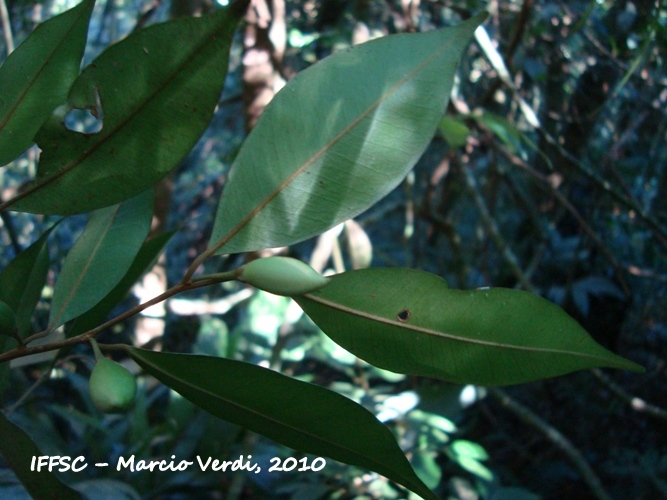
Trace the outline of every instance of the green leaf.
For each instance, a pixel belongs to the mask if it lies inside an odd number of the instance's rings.
[[[449,446],[445,450],[447,456],[468,471],[481,478],[488,481],[493,481],[493,473],[479,461],[488,460],[489,457],[485,449],[479,444],[466,440],[456,440]]]
[[[432,274],[416,270],[396,268],[375,268],[348,272],[330,277],[330,283],[316,292],[294,298],[315,323],[336,342],[369,363],[394,372],[434,377],[461,384],[508,385],[561,375],[577,370],[595,367],[609,367],[644,372],[642,367],[610,352],[595,342],[579,324],[556,305],[536,295],[519,290],[496,288],[466,291],[449,289],[444,280]]]
[[[223,358],[155,352],[127,347],[127,353],[146,371],[190,401],[216,416],[261,434],[277,442],[297,450],[330,458],[377,472],[406,487],[425,498],[433,499],[437,498],[416,475],[389,429],[378,421],[370,412],[347,398],[330,390],[291,378],[274,371],[247,363]]]
[[[98,303],[84,314],[75,319],[67,333],[67,337],[72,337],[83,333],[96,327],[102,323],[111,311],[126,295],[139,278],[152,267],[158,256],[174,234],[175,230],[162,234],[144,243],[130,267],[118,284]]]
[[[409,418],[420,423],[422,422],[428,425],[428,426],[436,428],[445,433],[453,433],[457,431],[456,425],[450,420],[437,414],[425,412],[421,410],[412,410],[409,414]]]
[[[93,212],[83,232],[67,255],[55,287],[50,316],[50,327],[54,328],[88,311],[107,295],[121,280],[131,266],[149,231],[153,212],[153,192],[152,188],[138,196],[120,204]]]
[[[66,500],[84,498],[81,494],[70,488],[63,483],[49,470],[31,471],[30,466],[33,457],[43,456],[43,454],[28,435],[20,428],[7,419],[4,413],[0,412],[0,453],[26,489],[33,498],[56,498]]]
[[[46,244],[48,236],[57,225],[57,223],[44,232],[41,237],[28,248],[15,257],[0,274],[0,300],[9,305],[16,315],[18,330],[20,338],[26,338],[30,332],[31,326],[31,319],[42,292],[46,279],[50,262],[48,251]]]
[[[137,195],[167,175],[189,152],[207,126],[217,105],[226,75],[231,40],[236,24],[245,10],[246,1],[242,0],[219,12],[197,18],[184,18],[140,30],[108,49],[86,68],[74,84],[69,95],[69,107],[89,110],[104,121],[101,131],[93,134],[82,134],[68,130],[62,122],[68,109],[60,107],[38,133],[36,140],[43,152],[36,179],[10,203],[14,210],[50,214],[73,214],[108,206]]]
[[[470,130],[460,118],[449,116],[444,116],[440,122],[439,129],[447,143],[453,148],[465,146],[467,142],[467,138],[470,134]]]
[[[0,166],[8,163],[30,146],[36,133],[57,105],[64,103],[71,86],[78,74],[86,42],[89,20],[94,4],[94,0],[85,0],[76,7],[39,25],[34,31],[6,60],[0,69],[0,88],[2,92],[0,96]]]
[[[360,213],[395,188],[415,164],[427,146],[445,111],[458,62],[473,32],[487,14],[481,14],[456,27],[422,33],[390,36],[368,42],[331,56],[296,76],[272,100],[243,146],[232,167],[217,213],[210,245],[221,253],[234,253],[292,244],[320,233]]]
[[[414,454],[412,462],[415,469],[420,478],[427,484],[429,488],[435,489],[440,483],[442,476],[442,471],[436,460],[435,453],[429,450],[417,450]]]
[[[473,458],[465,456],[456,456],[455,461],[463,468],[475,475],[487,481],[492,481],[494,476],[492,472],[485,466],[477,460]]]
[[[482,460],[480,461],[488,460],[489,456],[485,449],[479,444],[466,440],[459,439],[452,442],[449,448],[456,456],[465,456],[477,460]]]
[[[502,141],[510,152],[516,153],[521,145],[521,141],[525,140],[527,144],[532,145],[534,144],[513,124],[502,116],[488,112],[484,112],[479,115],[474,114],[470,116],[485,126]]]
[[[521,152],[521,145],[524,144],[530,149],[540,155],[547,165],[551,166],[551,162],[547,155],[524,133],[517,128],[517,126],[502,116],[486,111],[484,111],[480,114],[475,113],[467,116],[474,119],[481,125],[491,131],[494,135],[500,139],[511,153],[515,154]]]

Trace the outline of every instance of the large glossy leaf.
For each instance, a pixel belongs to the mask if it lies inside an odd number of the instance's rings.
[[[0,453],[33,498],[56,498],[65,500],[82,499],[82,495],[64,484],[53,473],[43,469],[39,472],[30,470],[32,458],[44,455],[29,436],[20,428],[7,419],[7,417],[0,411]]]
[[[319,327],[338,344],[370,363],[394,372],[435,377],[460,384],[507,385],[561,375],[577,370],[595,367],[610,367],[642,372],[642,367],[610,352],[595,342],[579,324],[556,305],[534,294],[514,289],[490,288],[467,291],[449,289],[444,280],[432,274],[421,271],[397,268],[376,268],[344,273],[331,277],[328,285],[314,293],[294,298]]]
[[[29,247],[14,258],[0,274],[0,299],[11,307],[16,316],[19,336],[26,339],[30,331],[31,319],[45,283],[50,263],[47,244],[47,239],[51,232],[58,224],[51,227],[36,241]]]
[[[242,0],[219,12],[198,18],[184,18],[140,30],[108,49],[87,67],[75,82],[69,95],[69,105],[76,108],[87,109],[103,120],[103,128],[96,134],[82,134],[68,130],[63,123],[66,108],[60,108],[45,124],[35,139],[42,151],[37,177],[11,205],[14,210],[51,214],[55,213],[68,214],[84,212],[114,204],[140,193],[168,174],[190,150],[207,126],[217,105],[225,78],[232,35],[248,1]]]
[[[130,267],[118,284],[99,302],[91,309],[76,319],[67,333],[67,337],[79,335],[100,325],[111,311],[127,294],[131,288],[142,275],[151,268],[160,253],[171,238],[175,234],[175,230],[162,234],[144,243]]]
[[[233,165],[218,209],[210,245],[222,253],[233,253],[292,244],[320,233],[360,213],[391,191],[407,174],[426,148],[445,110],[459,59],[476,27],[486,17],[482,14],[456,27],[423,33],[390,36],[369,42],[329,57],[298,75],[281,90],[268,106],[239,153]]]
[[[88,311],[107,295],[121,280],[131,266],[149,231],[153,212],[153,191],[150,189],[139,195],[120,204],[93,212],[83,232],[67,255],[55,287],[50,314],[50,326],[54,328]]]
[[[34,31],[6,60],[0,70],[0,166],[8,163],[30,146],[36,133],[55,108],[64,103],[71,86],[78,74],[86,42],[89,20],[94,4],[94,0],[84,0],[80,5],[39,25]]]
[[[438,499],[416,475],[389,429],[381,423],[367,410],[345,397],[330,390],[291,378],[274,371],[244,362],[216,357],[161,353],[127,347],[132,358],[149,373],[187,399],[218,417],[259,433],[291,448],[373,470],[429,499]]]

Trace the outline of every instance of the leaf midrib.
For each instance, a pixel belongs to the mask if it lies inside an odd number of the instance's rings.
[[[281,426],[285,427],[297,433],[303,434],[316,441],[319,441],[336,449],[337,448],[341,449],[356,457],[360,457],[362,460],[376,464],[382,469],[387,469],[387,466],[371,458],[365,456],[337,442],[324,439],[320,436],[316,436],[300,427],[296,427],[282,421],[263,414],[248,407],[224,397],[209,390],[195,385],[185,380],[175,377],[154,364],[141,355],[141,353],[133,349],[130,351],[145,363],[154,368],[168,378],[173,379],[189,388],[206,396],[221,400],[240,410],[250,413],[261,419],[262,418]],[[406,481],[406,486],[411,484],[414,485],[413,481]],[[405,478],[402,473],[400,477]],[[322,388],[324,391],[329,389]],[[334,395],[339,393],[332,392]],[[378,421],[380,425],[384,424]]]
[[[93,249],[81,270],[77,279],[74,283],[61,308],[58,312],[52,323],[49,327],[49,329],[56,327],[58,323],[67,310],[70,303],[71,303],[86,275],[88,270],[99,253],[100,248],[107,237],[117,217],[121,207],[121,205],[117,205],[111,213],[107,223],[104,227]]]
[[[445,339],[466,343],[481,345],[487,347],[492,347],[523,351],[559,354],[573,355],[585,358],[604,360],[609,361],[608,359],[600,356],[568,350],[560,349],[525,346],[511,344],[507,344],[491,341],[458,336],[454,334],[442,332],[424,327],[392,320],[388,318],[349,307],[311,294],[304,295],[304,297],[312,301],[333,309],[359,317],[417,332]]]
[[[322,156],[359,124],[384,102],[388,99],[403,85],[411,79],[435,58],[441,54],[448,46],[444,45],[436,51],[422,63],[400,80],[384,94],[365,110],[354,120],[343,129],[291,174],[234,227],[211,247],[211,251],[215,252],[222,247],[228,242],[239,232],[274,199],[296,179],[310,167]]]
[[[98,134],[92,134],[99,138],[90,148],[86,150],[77,158],[73,161],[52,174],[39,180],[13,199],[8,201],[4,206],[9,206],[19,200],[52,183],[81,164],[103,146],[109,143],[116,134],[120,131],[156,99],[172,82],[180,73],[184,68],[193,63],[194,58],[200,55],[201,49],[210,43],[210,36],[204,39],[201,43],[196,45],[196,50],[192,51],[193,57],[186,57],[181,65],[180,64],[164,82],[161,86],[157,87],[154,92],[122,120],[111,130],[105,136],[101,130]],[[211,35],[214,35],[227,26],[217,26]],[[228,16],[221,16],[228,20]],[[80,135],[74,131],[70,133]]]
[[[24,91],[19,95],[14,104],[9,110],[4,120],[0,124],[0,130],[3,130],[27,94],[34,86],[45,69],[48,66],[56,51],[62,46],[70,32],[76,27],[81,16],[80,14],[65,32],[59,43],[55,45],[48,55],[39,69],[34,75],[34,77],[26,87]],[[37,31],[43,24],[36,28]],[[85,8],[81,12],[85,14]]]

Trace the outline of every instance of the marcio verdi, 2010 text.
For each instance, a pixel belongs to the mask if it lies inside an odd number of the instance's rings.
[[[223,461],[209,457],[205,459],[196,455],[196,461],[179,460],[178,462],[173,454],[170,460],[135,460],[135,454],[127,458],[119,457],[116,466],[117,471],[125,470],[136,471],[184,471],[196,463],[202,471],[246,471],[258,473],[263,469],[256,463],[251,461],[252,455],[245,457],[241,454],[237,460]],[[88,466],[83,455],[73,459],[68,456],[32,456],[30,470],[39,472],[43,471],[74,472],[80,472]],[[274,457],[269,460],[273,464],[269,467],[268,472],[311,471],[317,472],[326,466],[326,459],[317,456],[309,463],[309,458],[305,457],[298,460],[292,457],[284,458]],[[95,467],[108,467],[109,463],[94,463]]]

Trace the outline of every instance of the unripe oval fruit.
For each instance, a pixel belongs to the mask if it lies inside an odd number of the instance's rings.
[[[274,256],[255,260],[247,264],[240,269],[239,280],[260,289],[277,295],[288,296],[296,296],[312,292],[328,284],[328,278],[323,277],[308,265],[296,259],[285,257]]]
[[[0,300],[0,335],[12,336],[17,327],[16,318],[15,314],[11,307],[4,302]]]
[[[104,358],[98,361],[91,375],[89,382],[90,395],[95,406],[101,411],[106,413],[123,412],[129,408],[135,397],[137,388],[135,378],[131,372],[121,365],[109,359]]]

